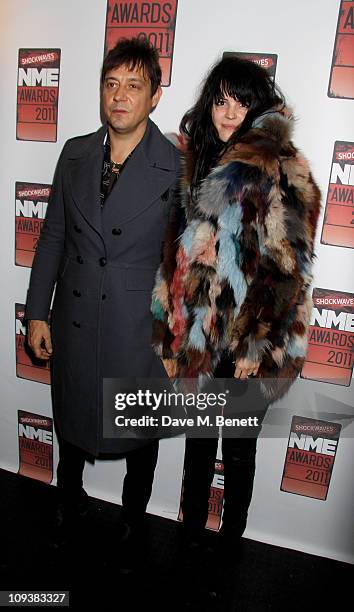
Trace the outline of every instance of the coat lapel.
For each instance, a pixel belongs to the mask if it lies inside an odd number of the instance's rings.
[[[106,126],[102,126],[96,133],[92,135],[91,139],[82,152],[68,161],[69,175],[72,193],[76,205],[88,223],[103,237],[101,216],[100,199],[100,194],[101,178],[103,159],[103,141],[106,130]]]
[[[104,152],[103,147],[103,141],[107,129],[105,125],[92,135],[84,149],[68,160],[68,170],[72,194],[76,205],[86,220],[104,240],[104,227],[109,228],[117,224],[125,223],[141,213],[172,186],[176,178],[177,169],[173,150],[153,122],[149,119],[146,131],[143,138],[136,148],[113,189],[106,200],[102,212],[100,205],[100,193],[102,168]]]
[[[136,148],[104,205],[102,215],[102,221],[105,227],[109,227],[113,223],[124,223],[139,215],[146,209],[158,198],[171,187],[176,177],[176,164],[170,147],[155,125],[149,120],[146,132],[143,138]]]

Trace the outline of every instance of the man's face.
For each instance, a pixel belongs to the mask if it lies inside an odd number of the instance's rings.
[[[142,72],[139,68],[132,70],[123,65],[107,72],[103,83],[102,92],[102,105],[105,116],[109,126],[118,134],[125,134],[134,133],[142,124],[147,123],[148,118],[152,108],[156,106],[160,98],[162,92],[160,86],[153,96],[151,96],[151,85],[149,80],[145,78]]]

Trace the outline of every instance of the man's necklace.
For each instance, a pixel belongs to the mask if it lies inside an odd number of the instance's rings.
[[[116,174],[119,174],[123,166],[124,166],[131,156],[133,152],[133,150],[126,158],[123,162],[119,163],[115,162],[111,159],[111,171]]]
[[[114,173],[119,174],[123,165],[124,161],[123,163],[117,163],[112,160],[111,161],[111,171]]]

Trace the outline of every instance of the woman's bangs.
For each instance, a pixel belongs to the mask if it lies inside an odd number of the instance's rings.
[[[225,78],[221,80],[214,96],[214,102],[222,98],[229,97],[239,101],[242,105],[249,105],[251,100],[251,93],[249,89],[244,87],[242,83],[238,83],[234,80],[226,79]]]

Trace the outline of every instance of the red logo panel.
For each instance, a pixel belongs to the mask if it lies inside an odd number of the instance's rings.
[[[322,232],[321,243],[345,247],[354,248],[354,142],[336,141],[334,146],[334,150],[329,183],[323,227]]]
[[[19,410],[18,415],[19,460],[19,474],[48,483],[52,482],[53,474],[53,423],[52,418],[45,417],[35,414]]]
[[[129,38],[136,37],[146,39],[159,51],[162,74],[162,86],[169,86],[171,82],[171,77],[177,8],[177,0],[166,1],[160,0],[154,2],[139,0],[132,2],[125,2],[114,0],[107,0],[107,7],[105,49],[105,55],[117,43],[120,38]]]
[[[234,52],[224,52],[222,57],[235,56],[239,57],[242,59],[246,59],[252,61],[260,66],[266,70],[273,79],[275,78],[277,64],[277,60],[278,56],[275,54],[264,53]]]
[[[350,0],[342,0],[340,5],[335,42],[334,47],[328,93],[329,97],[354,99],[354,2]]]
[[[297,416],[293,416],[292,421],[284,467],[280,490],[321,500],[326,500],[329,487],[341,429],[340,424]]]
[[[17,109],[17,127],[16,136],[18,140],[57,142],[57,123],[59,88],[60,66],[61,49],[19,49],[18,66]]]
[[[44,221],[51,189],[51,185],[45,184],[16,182],[15,193],[15,263],[20,266],[31,267],[42,225]]]
[[[313,304],[312,319],[308,331],[308,348],[306,360],[302,369],[301,377],[307,379],[345,386],[350,386],[354,359],[354,295],[349,293],[315,288],[313,292]]]

